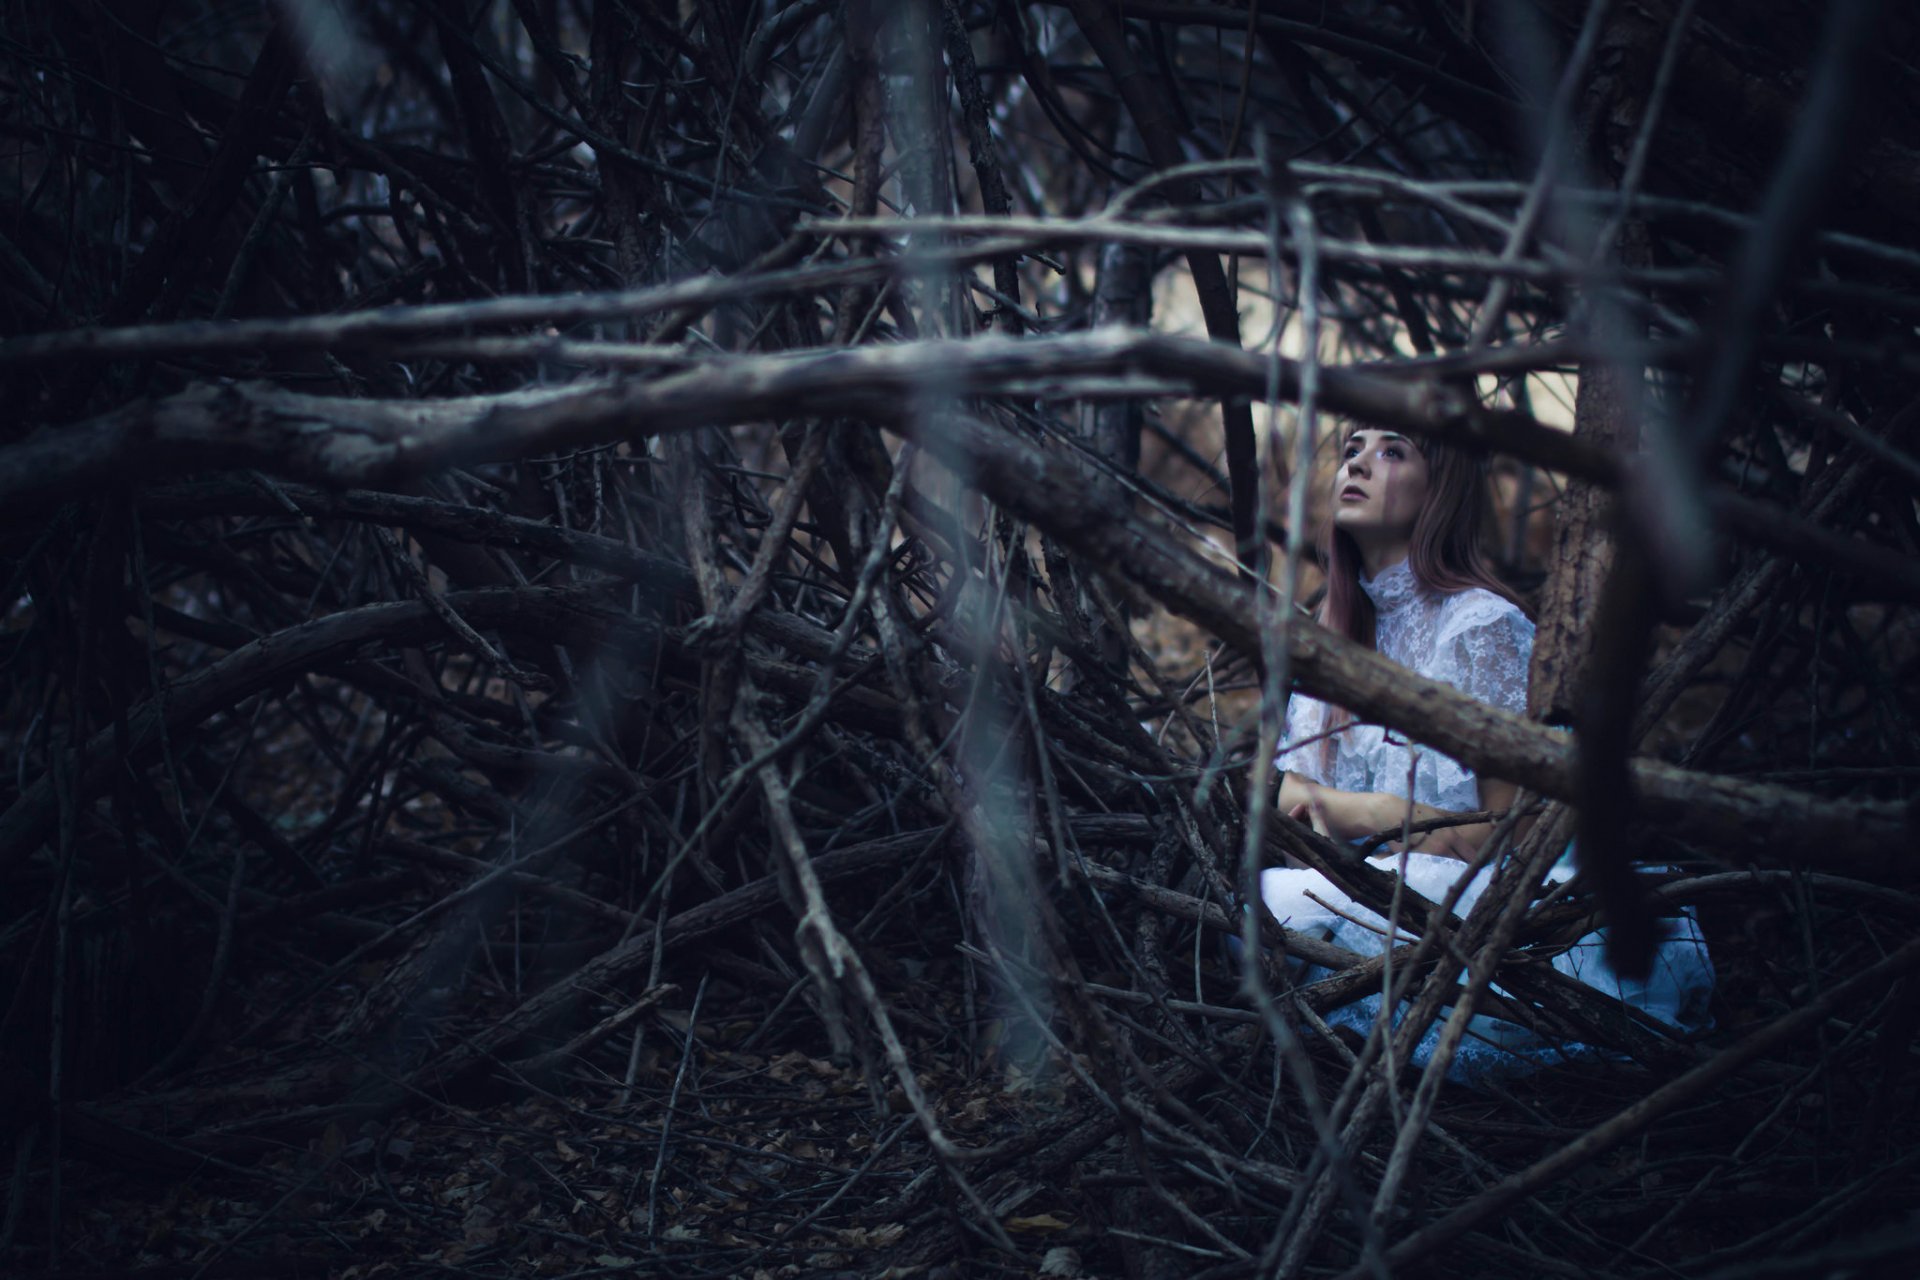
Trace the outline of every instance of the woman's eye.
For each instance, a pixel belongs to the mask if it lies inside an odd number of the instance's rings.
[[[1383,456],[1394,459],[1400,459],[1404,457],[1403,451],[1397,446],[1390,446],[1383,452]]]

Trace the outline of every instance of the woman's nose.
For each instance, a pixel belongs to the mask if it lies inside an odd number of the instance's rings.
[[[1370,473],[1367,456],[1363,451],[1356,454],[1347,461],[1347,470],[1350,475],[1366,476]]]

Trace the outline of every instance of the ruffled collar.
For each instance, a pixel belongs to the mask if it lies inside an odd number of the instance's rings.
[[[1403,560],[1385,569],[1371,579],[1360,577],[1360,585],[1372,602],[1377,615],[1383,616],[1396,613],[1414,601],[1421,594],[1421,587],[1411,568],[1410,561]]]

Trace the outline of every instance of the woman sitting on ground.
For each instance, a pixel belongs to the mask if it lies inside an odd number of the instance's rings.
[[[1481,541],[1490,519],[1483,469],[1475,458],[1436,442],[1420,445],[1392,431],[1359,429],[1345,439],[1324,540],[1327,586],[1318,621],[1410,669],[1514,714],[1525,714],[1534,625],[1492,571]],[[1284,812],[1341,841],[1466,812],[1506,810],[1515,801],[1515,786],[1476,773],[1439,752],[1415,746],[1380,726],[1356,722],[1347,711],[1297,693],[1290,701],[1278,766],[1285,771],[1278,800]],[[1600,934],[1589,935],[1553,961],[1556,968],[1677,1028],[1704,1025],[1713,974],[1695,921],[1683,916],[1659,950],[1648,981],[1625,980],[1603,963]],[[1262,872],[1262,899],[1275,917],[1293,929],[1320,933],[1350,950],[1372,955],[1384,949],[1386,921],[1310,869],[1276,868]],[[1381,857],[1424,896],[1437,901],[1454,885],[1494,828],[1478,821],[1411,835],[1403,856],[1396,841]],[[1527,1068],[1557,1052],[1513,1025],[1477,1017],[1450,1074],[1462,1079]],[[1366,1032],[1379,1008],[1378,996],[1339,1011],[1330,1020]],[[1464,890],[1456,911],[1464,916],[1493,874],[1488,866]],[[1571,878],[1571,860],[1564,856],[1549,879]],[[1417,934],[1421,921],[1400,920],[1397,934]],[[1414,1054],[1421,1063],[1438,1035],[1435,1029]]]

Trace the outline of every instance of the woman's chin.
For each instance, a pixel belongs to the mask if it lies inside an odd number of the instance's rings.
[[[1406,542],[1411,538],[1412,528],[1410,524],[1382,520],[1377,514],[1359,507],[1335,509],[1333,523],[1335,528],[1350,535],[1358,542]]]
[[[1352,536],[1356,541],[1365,542],[1376,540],[1387,533],[1379,519],[1371,513],[1359,508],[1339,508],[1335,510],[1333,522],[1335,528]]]

